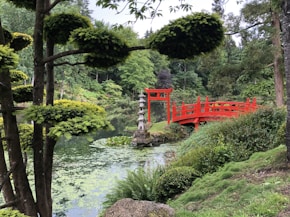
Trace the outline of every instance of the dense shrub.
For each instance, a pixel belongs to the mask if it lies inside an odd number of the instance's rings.
[[[124,198],[131,198],[137,200],[145,200],[154,201],[156,193],[155,192],[156,188],[155,186],[160,176],[164,173],[164,169],[160,167],[150,170],[144,170],[143,168],[139,168],[135,171],[128,171],[128,175],[127,175],[126,179],[118,181],[116,186],[112,189],[111,193],[106,195],[107,201],[103,204],[108,207],[113,204],[117,201]]]
[[[225,138],[224,143],[233,145],[236,149],[242,155],[238,156],[239,160],[244,160],[249,158],[254,152],[265,151],[273,148],[278,146],[277,139],[277,133],[280,128],[282,123],[285,122],[286,112],[284,109],[263,108],[252,114],[243,116],[228,123],[229,125],[224,125],[218,130],[223,134]]]
[[[0,212],[0,216],[3,217],[29,217],[21,213],[17,210],[5,209],[1,209]]]
[[[180,193],[181,193],[192,185],[192,183],[198,176],[195,170],[191,167],[178,167],[167,170],[160,178],[159,178],[156,184],[156,200],[160,202],[164,202],[168,199]]]
[[[233,152],[231,147],[222,144],[215,146],[211,145],[205,146],[200,146],[193,149],[181,157],[179,157],[176,161],[172,163],[172,166],[177,167],[186,166],[194,168],[197,171],[201,174],[205,174],[210,172],[214,172],[221,166],[230,161],[235,160],[235,155]]]
[[[189,139],[182,144],[179,154],[179,158],[173,164],[173,166],[191,166],[202,174],[215,171],[226,162],[233,161],[240,161],[248,159],[254,152],[265,151],[273,148],[283,143],[283,135],[285,131],[284,123],[286,114],[284,109],[279,109],[263,108],[252,114],[241,116],[240,118],[228,120],[222,122],[210,124],[202,128],[197,132],[193,134]]]

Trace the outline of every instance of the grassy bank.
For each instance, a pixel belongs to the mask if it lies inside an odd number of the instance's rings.
[[[266,152],[261,152],[253,154],[249,160],[238,162],[231,162],[227,164],[214,173],[205,175],[201,178],[195,180],[189,189],[174,200],[168,202],[177,212],[177,217],[212,217],[224,217],[228,216],[243,217],[257,216],[270,217],[278,216],[282,217],[290,216],[290,183],[289,168],[286,163],[286,150],[285,146],[280,146]]]

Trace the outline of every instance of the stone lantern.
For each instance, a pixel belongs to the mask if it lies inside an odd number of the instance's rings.
[[[133,136],[132,145],[137,147],[152,146],[151,142],[150,133],[148,132],[147,131],[145,124],[145,116],[144,118],[145,111],[144,109],[146,100],[145,99],[146,96],[142,93],[140,93],[139,96],[139,103],[138,122],[138,128],[135,132]]]
[[[144,132],[145,128],[145,119],[144,115],[145,113],[144,109],[146,100],[144,98],[146,97],[142,92],[139,96],[139,109],[138,116],[139,114],[138,121],[138,130],[143,130]]]

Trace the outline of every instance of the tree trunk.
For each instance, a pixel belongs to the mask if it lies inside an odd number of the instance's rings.
[[[2,189],[4,200],[7,203],[15,201],[16,198],[14,194],[10,179],[9,174],[7,170],[7,167],[4,152],[1,133],[0,131],[0,193]],[[16,208],[16,206],[11,206],[14,208]]]
[[[43,61],[43,32],[44,12],[45,0],[36,0],[36,13],[34,31],[34,74],[33,97],[33,104],[42,106],[43,102],[44,82],[44,75],[45,69]],[[37,202],[37,206],[41,217],[52,217],[48,215],[50,214],[47,198],[46,186],[44,165],[43,156],[43,128],[42,124],[34,123],[33,144],[34,169],[35,183],[35,190]]]
[[[16,196],[17,204],[16,202],[17,209],[29,216],[37,217],[37,213],[35,207],[34,200],[27,176],[25,166],[23,160],[17,123],[16,117],[14,114],[13,96],[12,94],[10,73],[8,69],[2,69],[0,72],[0,101],[3,119],[5,135],[7,146],[10,168],[12,170],[12,174],[13,182]],[[2,27],[0,22],[0,31],[1,39],[0,44],[4,44],[4,36]]]
[[[55,140],[50,138],[47,136],[45,141],[44,158],[45,177],[46,183],[46,188],[47,198],[49,210],[49,216],[52,216],[52,197],[51,193],[52,177],[53,157],[54,149],[56,142]],[[46,95],[46,105],[53,105],[54,99],[54,69],[53,62],[48,62],[46,65],[47,78],[46,89],[47,94]],[[54,44],[53,39],[48,38],[47,41],[47,57],[52,56],[54,52]],[[51,124],[46,124],[46,135],[48,134],[50,130]]]
[[[272,38],[272,43],[274,47],[274,61],[273,59],[274,65],[274,74],[276,98],[276,107],[280,107],[284,105],[284,89],[283,74],[281,70],[282,60],[281,42],[280,37],[281,32],[280,28],[280,24],[279,13],[277,12],[273,12],[272,15],[272,25],[274,29],[274,32]]]
[[[0,72],[0,78],[1,82],[0,89],[1,94],[0,96],[1,108],[3,112],[3,116],[5,132],[6,137],[7,141],[7,146],[10,164],[10,168],[12,168],[12,174],[15,191],[17,198],[17,208],[22,212],[30,216],[36,216],[36,212],[35,208],[34,201],[32,194],[27,177],[26,170],[23,160],[22,155],[16,118],[14,114],[13,105],[13,101],[11,88],[10,75],[8,70],[4,70]]]
[[[282,6],[282,11],[283,15],[282,22],[283,37],[284,53],[284,60],[286,79],[286,83],[287,103],[287,114],[286,133],[286,137],[287,157],[289,163],[290,161],[290,0],[284,0]]]

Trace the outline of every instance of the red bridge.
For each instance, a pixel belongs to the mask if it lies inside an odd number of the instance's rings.
[[[255,111],[257,108],[256,99],[254,98],[251,102],[248,98],[246,102],[223,101],[209,102],[207,96],[205,102],[201,102],[198,96],[197,102],[193,104],[184,104],[184,103],[180,106],[178,106],[174,103],[172,107],[172,122],[176,122],[183,125],[188,124],[194,124],[196,130],[200,123],[204,122],[221,120],[221,119],[233,117],[238,117],[239,115]]]
[[[241,114],[245,114],[250,112],[254,112],[257,108],[257,106],[255,97],[251,102],[248,98],[246,102],[224,101],[220,101],[210,102],[207,96],[204,102],[201,102],[200,97],[198,97],[196,103],[192,104],[186,104],[182,103],[182,106],[177,106],[174,102],[172,108],[172,115],[170,115],[170,94],[172,91],[172,89],[145,89],[148,97],[148,122],[150,122],[150,100],[161,101],[167,101],[167,118],[168,124],[171,122],[175,122],[183,125],[190,124],[194,124],[196,130],[200,124],[200,123],[221,120],[226,118],[237,117],[241,115]]]

